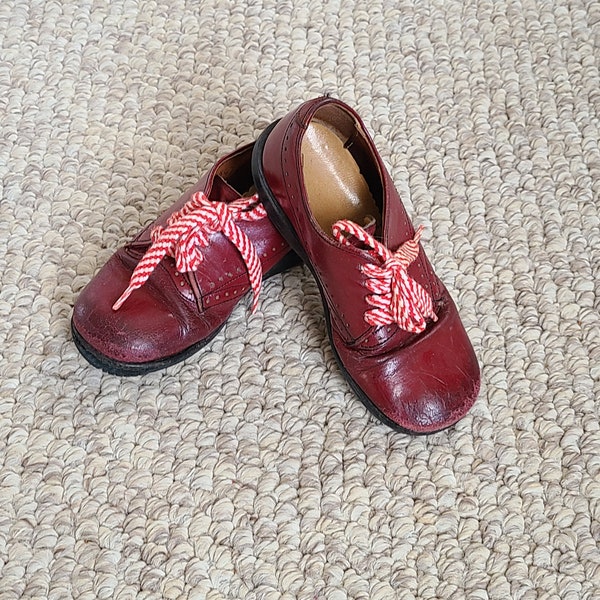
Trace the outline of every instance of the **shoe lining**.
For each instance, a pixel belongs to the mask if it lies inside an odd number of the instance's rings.
[[[379,210],[367,182],[358,164],[350,150],[351,142],[351,134],[343,132],[341,127],[314,117],[309,124],[302,142],[303,177],[310,207],[316,220],[325,233],[332,236],[332,224],[341,219],[349,219],[362,226],[379,219]]]

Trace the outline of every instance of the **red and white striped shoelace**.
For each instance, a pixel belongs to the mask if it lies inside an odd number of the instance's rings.
[[[208,246],[210,237],[213,233],[220,232],[231,241],[241,254],[248,271],[251,288],[254,296],[252,310],[256,309],[262,281],[262,266],[254,245],[235,221],[256,221],[266,217],[266,212],[257,195],[247,198],[241,198],[230,203],[216,202],[209,200],[203,192],[196,192],[181,210],[170,216],[166,227],[155,227],[151,233],[152,244],[133,271],[128,287],[113,306],[113,310],[118,310],[132,293],[146,282],[154,270],[164,257],[168,255],[175,259],[177,270],[182,273],[196,270],[203,260],[202,249]]]
[[[379,326],[395,323],[403,330],[414,333],[421,333],[426,327],[426,319],[436,321],[437,317],[434,312],[432,299],[429,293],[418,283],[408,275],[407,270],[410,264],[417,258],[419,251],[419,241],[424,227],[417,228],[414,238],[404,242],[394,253],[375,239],[360,226],[350,220],[340,220],[333,224],[333,236],[339,242],[346,245],[352,245],[347,236],[352,236],[364,244],[372,255],[382,261],[382,265],[366,264],[361,267],[361,271],[367,276],[366,287],[372,293],[365,298],[372,308],[365,312],[364,319],[370,326]]]

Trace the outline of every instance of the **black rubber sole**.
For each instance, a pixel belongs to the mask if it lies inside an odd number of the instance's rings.
[[[333,342],[330,313],[324,291],[314,269],[305,252],[302,244],[297,236],[291,223],[272,192],[265,178],[262,165],[263,150],[270,132],[278,123],[274,122],[261,134],[254,147],[252,157],[252,171],[254,182],[261,200],[271,221],[299,257],[310,270],[316,282],[321,295],[328,335],[335,359],[342,373],[353,391],[365,406],[377,419],[396,431],[413,435],[430,435],[446,429],[451,425],[433,431],[423,432],[409,430],[399,425],[384,414],[370,399],[346,369],[337,351]]]
[[[85,340],[78,332],[72,320],[71,323],[71,329],[73,341],[81,355],[93,366],[107,373],[122,376],[137,376],[160,370],[182,361],[199,351],[213,340],[216,336],[224,327],[225,323],[215,330],[210,336],[191,346],[182,352],[157,361],[151,361],[143,363],[132,363],[117,361],[110,358],[103,354],[98,352],[90,345]]]
[[[93,366],[113,375],[126,376],[137,376],[160,370],[181,362],[199,351],[211,342],[225,326],[225,322],[207,337],[177,354],[169,356],[159,360],[140,363],[131,363],[114,360],[94,349],[83,337],[78,331],[75,325],[71,319],[71,329],[73,341],[81,355]],[[292,252],[290,252],[280,261],[264,276],[263,281],[293,267],[301,264],[301,260]]]

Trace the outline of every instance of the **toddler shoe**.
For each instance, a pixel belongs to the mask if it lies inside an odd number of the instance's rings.
[[[480,373],[474,351],[449,293],[434,272],[420,244],[421,229],[415,230],[385,167],[361,119],[348,105],[326,96],[305,103],[265,131],[254,148],[252,163],[254,180],[271,220],[313,273],[321,293],[329,336],[340,368],[354,391],[377,418],[399,430],[417,434],[431,433],[449,427],[463,417],[474,403],[480,387]]]
[[[147,227],[132,241],[117,251],[81,293],[75,305],[72,320],[73,339],[81,354],[93,365],[113,374],[138,375],[163,368],[183,360],[203,347],[218,333],[239,301],[251,290],[255,309],[262,280],[297,264],[297,258],[267,217],[253,187],[250,165],[253,145],[247,145],[220,160],[198,183],[151,225]]]

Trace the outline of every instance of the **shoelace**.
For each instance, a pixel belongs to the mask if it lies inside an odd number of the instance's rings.
[[[133,271],[129,285],[113,306],[113,310],[118,310],[132,293],[146,282],[156,267],[166,255],[174,257],[178,271],[182,273],[196,270],[203,260],[202,249],[208,246],[210,237],[213,233],[221,232],[231,241],[241,254],[248,271],[253,297],[252,312],[256,309],[262,282],[262,266],[254,245],[243,231],[237,225],[236,221],[256,221],[266,217],[266,212],[257,195],[247,198],[241,198],[230,203],[216,202],[209,200],[203,192],[198,192],[177,212],[170,216],[166,227],[156,226],[151,233],[152,244]]]
[[[366,287],[372,293],[365,299],[373,308],[365,312],[364,319],[371,327],[395,323],[403,330],[414,333],[421,333],[425,328],[427,319],[437,320],[434,310],[431,296],[423,287],[408,275],[407,270],[410,264],[417,258],[419,251],[419,241],[424,227],[417,228],[414,238],[404,243],[393,253],[356,223],[348,220],[340,220],[333,224],[333,235],[338,242],[347,245],[352,245],[348,238],[349,235],[355,237],[367,247],[372,256],[379,258],[384,263],[380,265],[368,264],[361,266],[361,271],[367,276]]]

